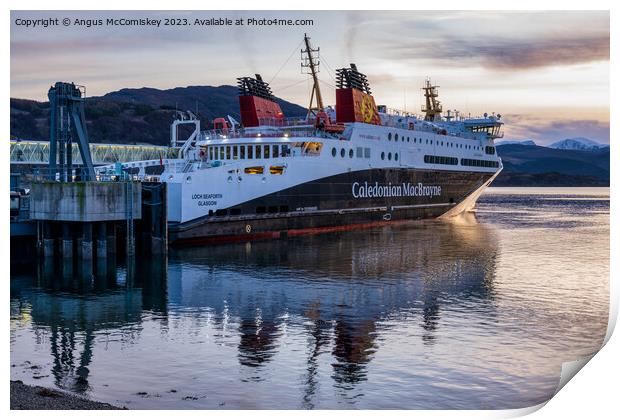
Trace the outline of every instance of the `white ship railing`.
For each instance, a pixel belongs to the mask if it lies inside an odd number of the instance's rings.
[[[321,130],[318,130],[312,127],[296,127],[298,128],[261,126],[252,128],[232,130],[206,130],[201,132],[198,137],[198,141],[219,140],[245,138],[294,138],[305,137],[328,138],[340,138],[336,136]]]

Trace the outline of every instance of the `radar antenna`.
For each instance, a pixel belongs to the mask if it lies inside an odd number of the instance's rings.
[[[313,86],[308,109],[308,118],[312,115],[316,116],[317,112],[322,111],[324,107],[319,85],[318,76],[320,62],[319,59],[319,54],[320,48],[313,49],[310,43],[310,39],[305,33],[304,35],[305,49],[301,50],[301,64],[302,72],[304,72],[311,75],[313,79]],[[313,107],[315,96],[316,98],[316,107]]]

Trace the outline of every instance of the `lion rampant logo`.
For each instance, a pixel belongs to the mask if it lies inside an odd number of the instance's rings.
[[[368,123],[372,123],[375,118],[376,111],[371,97],[367,96],[364,96],[360,105],[360,109],[362,116],[363,122]]]

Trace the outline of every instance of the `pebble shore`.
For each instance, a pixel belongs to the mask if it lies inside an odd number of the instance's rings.
[[[122,408],[105,403],[85,399],[53,389],[36,386],[25,385],[22,381],[10,381],[10,410],[113,410]]]

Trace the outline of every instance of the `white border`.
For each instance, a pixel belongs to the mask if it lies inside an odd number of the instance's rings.
[[[198,10],[202,9],[219,10],[327,10],[335,7],[341,10],[371,9],[392,10],[419,9],[418,10],[611,10],[611,76],[618,57],[614,23],[618,23],[616,2],[598,0],[553,2],[548,0],[522,0],[518,2],[510,2],[471,0],[467,2],[451,0],[436,2],[386,1],[371,3],[359,2],[344,4],[326,0],[317,0],[307,3],[267,0],[260,2],[246,0],[219,2],[212,4],[197,0],[134,2],[123,0],[94,1],[58,0],[53,2],[40,0],[27,2],[8,0],[5,15],[2,46],[4,59],[2,69],[4,74],[3,97],[1,112],[3,116],[3,132],[8,136],[9,124],[10,70],[8,66],[10,54],[10,10],[138,10]],[[206,412],[201,411],[183,412],[184,416],[195,418],[207,416],[226,418],[249,415],[258,419],[289,418],[314,418],[318,415],[330,418],[352,415],[359,419],[373,418],[377,416],[399,418],[411,417],[422,418],[469,418],[473,419],[513,417],[535,412],[531,418],[546,419],[552,418],[573,419],[594,418],[598,419],[613,418],[618,414],[617,392],[618,358],[620,347],[617,337],[610,337],[617,316],[618,304],[618,259],[611,258],[611,291],[610,326],[607,337],[608,343],[580,372],[577,379],[570,381],[543,409],[537,410],[541,406],[520,410],[484,411],[358,411],[352,412],[324,411],[317,412],[299,411],[256,411],[251,413],[235,411]],[[84,412],[23,412],[11,411],[10,416],[27,418],[44,416],[54,418],[83,416]],[[9,312],[9,253],[7,249],[1,257],[4,274],[4,285],[2,303],[5,314]],[[614,77],[610,76],[611,139],[615,138],[617,118],[612,111],[617,110],[617,88]],[[115,412],[114,416],[145,416],[164,419],[177,413],[162,411],[139,411]],[[614,203],[612,198],[611,229],[611,255],[618,255],[618,222],[613,211]],[[6,379],[9,375],[10,346],[7,332],[1,346],[5,361],[2,367]],[[618,148],[612,144],[611,193],[615,197],[615,180],[617,176]],[[1,216],[1,233],[5,239],[9,236],[8,215],[8,206],[4,206]],[[9,382],[2,383],[4,409],[9,410]],[[3,173],[8,173],[9,144],[6,140],[2,163]],[[0,178],[3,191],[8,192],[8,177],[4,176]],[[108,416],[105,412],[89,412],[91,417]]]

